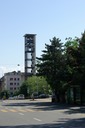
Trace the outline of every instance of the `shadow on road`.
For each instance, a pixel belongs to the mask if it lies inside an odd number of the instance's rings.
[[[85,107],[78,107],[74,106],[76,107],[71,107],[66,111],[65,112],[65,113],[70,114],[75,114],[79,113],[83,114],[81,113],[85,114]]]
[[[12,106],[10,107],[14,106],[18,107],[20,106],[28,108],[40,110],[46,111],[57,110],[66,110],[61,112],[64,112],[62,113],[68,114],[83,114],[81,113],[85,114],[85,106],[77,106],[65,104],[55,103],[53,103],[49,101],[45,102],[47,101],[44,102],[43,100],[42,102],[40,101],[34,100],[36,101],[25,101],[19,102],[21,101],[16,101],[12,103],[13,102],[8,103],[4,103],[3,106]],[[59,119],[58,121],[55,117],[55,121],[51,124],[42,124],[30,125],[26,125],[10,126],[0,126],[0,128],[85,128],[85,118],[82,118],[85,116],[80,117],[82,116],[80,115],[78,119],[77,118],[75,119],[71,119],[70,117],[66,118],[59,118]]]
[[[44,101],[46,102],[42,101],[43,102],[36,101],[24,102],[26,101],[22,102],[17,102],[17,101],[13,103],[6,103],[2,105],[4,106],[8,106],[15,107],[13,106],[20,107],[25,107],[26,105],[26,109],[28,106],[28,108],[39,109],[37,110],[41,109],[40,110],[42,109],[44,111],[57,110],[63,109],[67,109],[71,107],[71,104],[70,106],[66,104],[63,104],[53,103],[49,101],[50,102],[46,101],[48,102]]]
[[[36,101],[30,101],[26,102],[28,101],[18,102],[16,101],[12,103],[6,103],[2,105],[5,106],[9,106],[13,107],[11,106],[15,107],[14,106],[18,107],[22,107],[26,106],[26,108],[30,108],[44,111],[57,110],[62,110],[66,109],[65,113],[70,114],[74,113],[72,114],[77,113],[85,113],[85,106],[81,106],[71,105],[59,103],[53,103],[50,101],[45,102],[47,101],[44,102],[43,100],[42,102],[40,101],[34,100]]]
[[[60,119],[62,120],[56,123],[56,121],[52,124],[46,124],[32,125],[25,125],[11,126],[0,126],[0,128],[85,128],[85,118],[79,118],[81,119],[76,119],[72,120],[74,119],[70,120],[66,119]]]

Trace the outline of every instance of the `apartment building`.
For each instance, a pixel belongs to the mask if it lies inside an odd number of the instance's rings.
[[[0,92],[2,92],[4,88],[4,77],[0,78]]]
[[[13,72],[9,72],[4,74],[4,90],[8,90],[9,94],[12,95],[17,91],[19,91],[20,87],[24,81],[24,73],[23,73],[19,71],[18,72],[14,71]]]

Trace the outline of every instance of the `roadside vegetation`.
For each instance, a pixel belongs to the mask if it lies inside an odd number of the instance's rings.
[[[20,88],[20,93],[24,94],[25,96],[26,97],[31,98],[32,94],[33,95],[36,97],[37,97],[41,94],[46,94],[46,95],[51,93],[52,92],[50,87],[47,82],[43,76],[42,77],[40,76],[34,76],[30,77],[25,81],[24,82]]]
[[[70,38],[72,37],[66,38],[65,43],[61,42],[62,41],[58,38],[54,37],[50,40],[50,44],[45,44],[45,50],[42,51],[42,54],[40,58],[38,56],[37,59],[38,63],[37,64],[37,74],[44,77],[47,81],[56,97],[56,101],[59,102],[71,102],[75,103],[79,101],[81,105],[82,104],[85,103],[85,31],[81,36],[81,38],[75,37],[74,39]]]

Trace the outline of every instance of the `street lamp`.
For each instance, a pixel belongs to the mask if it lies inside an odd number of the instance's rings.
[[[19,69],[20,65],[21,64],[17,64],[18,68],[18,71],[21,71]]]

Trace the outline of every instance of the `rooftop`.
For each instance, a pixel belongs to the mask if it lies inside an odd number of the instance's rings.
[[[31,37],[36,36],[36,34],[25,34],[24,37]]]

